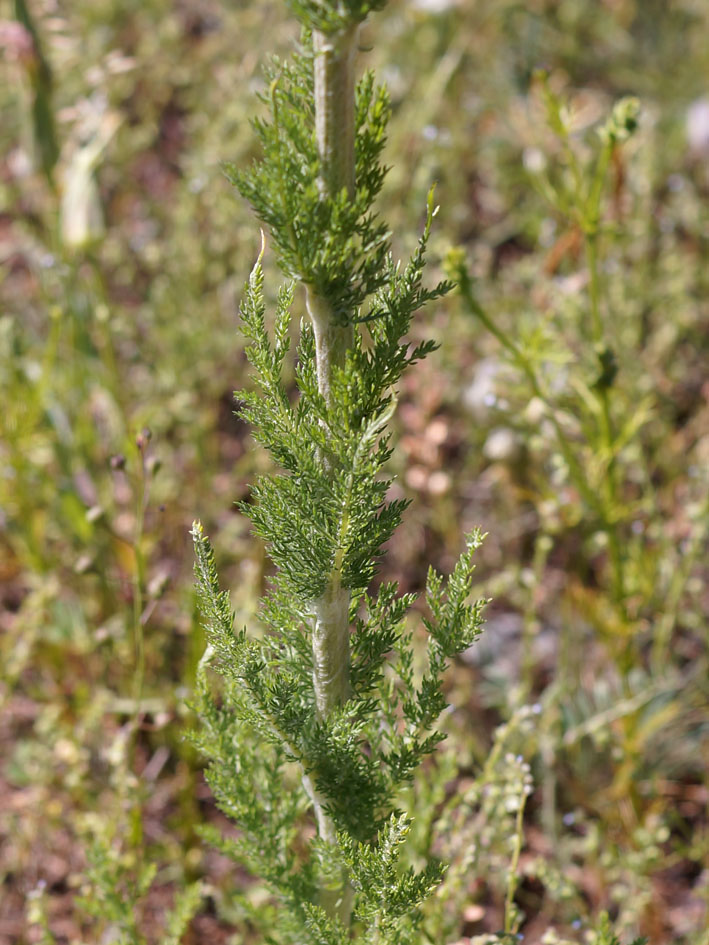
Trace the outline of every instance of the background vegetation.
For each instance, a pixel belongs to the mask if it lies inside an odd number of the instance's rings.
[[[463,277],[463,290],[427,310],[413,338],[437,337],[442,349],[408,376],[400,395],[400,446],[393,459],[399,493],[415,500],[387,555],[382,577],[420,591],[429,564],[448,571],[473,525],[490,533],[479,556],[476,593],[491,597],[486,634],[450,673],[449,750],[444,743],[417,798],[411,857],[428,848],[433,819],[445,835],[439,853],[453,862],[447,901],[433,901],[429,920],[443,944],[464,941],[501,928],[517,905],[526,942],[583,941],[607,909],[620,936],[648,935],[652,943],[709,943],[709,692],[706,639],[709,428],[709,10],[703,0],[474,0],[393,0],[363,34],[362,65],[374,65],[392,92],[393,118],[385,159],[393,165],[382,200],[398,255],[412,251],[431,179],[442,207],[432,246],[441,268]],[[0,214],[0,527],[0,796],[0,943],[108,941],[116,929],[156,942],[177,888],[201,879],[202,900],[186,942],[253,942],[251,917],[267,907],[261,888],[198,838],[198,824],[222,821],[202,780],[200,759],[183,737],[203,642],[194,599],[190,523],[198,516],[209,533],[240,623],[249,623],[267,576],[262,549],[233,505],[267,461],[233,413],[232,390],[244,384],[245,362],[235,317],[241,287],[258,251],[258,227],[222,175],[221,161],[244,166],[256,145],[250,128],[265,50],[286,49],[295,34],[281,1],[107,0],[18,2],[2,6]],[[619,97],[640,99],[639,127],[598,169],[604,146],[597,133]]]

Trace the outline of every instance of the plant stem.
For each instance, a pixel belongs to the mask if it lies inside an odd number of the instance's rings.
[[[533,690],[534,660],[534,641],[540,630],[540,624],[537,615],[537,589],[542,586],[544,572],[553,543],[549,535],[542,532],[535,539],[532,566],[534,578],[528,592],[527,601],[524,611],[523,622],[521,676],[522,688],[522,702],[526,701],[530,696]]]
[[[355,132],[354,113],[355,97],[354,62],[359,27],[355,24],[332,35],[317,31],[313,33],[316,134],[320,162],[319,187],[322,199],[336,199],[344,189],[350,199],[354,196],[355,176]],[[313,623],[313,680],[318,716],[323,720],[350,696],[349,665],[350,661],[349,622],[350,591],[342,586],[339,562],[334,562],[324,593],[312,603]],[[334,372],[343,369],[354,338],[353,327],[335,313],[329,300],[311,286],[306,286],[306,300],[314,331],[318,388],[328,408],[333,404],[332,387]],[[352,906],[353,892],[344,873],[321,888],[320,903],[327,912],[348,927]],[[304,786],[313,803],[320,837],[329,843],[336,843],[336,827],[324,810],[324,800],[306,774]],[[321,459],[326,470],[332,471],[336,459],[324,454]]]
[[[313,37],[315,56],[314,64],[316,132],[320,164],[319,184],[323,199],[333,199],[345,189],[351,198],[354,192],[354,55],[356,50],[358,30],[356,25],[334,34],[326,34],[315,30]],[[314,684],[318,713],[323,718],[349,697],[349,591],[341,586],[340,571],[335,563],[323,595],[313,603],[314,628],[313,635]],[[332,384],[334,372],[344,368],[348,351],[353,341],[353,327],[338,320],[328,299],[319,294],[312,286],[306,286],[306,299],[315,334],[318,388],[328,407],[332,405]],[[322,461],[328,468],[335,460],[324,455]]]
[[[313,326],[316,349],[316,365],[318,388],[328,407],[332,406],[332,378],[334,368],[344,368],[347,352],[353,341],[353,329],[351,325],[342,325],[337,322],[329,302],[310,287],[306,287],[306,304]],[[325,456],[323,462],[330,462]]]
[[[331,35],[315,30],[313,34],[316,138],[320,163],[318,185],[323,199],[334,199],[345,189],[350,199],[354,196],[355,182],[355,128],[354,113],[355,95],[354,64],[359,28],[357,24]],[[318,387],[329,407],[332,401],[331,390],[333,368],[344,367],[347,351],[353,342],[353,328],[336,317],[328,300],[308,285],[306,289],[306,300],[315,335]]]
[[[463,298],[469,310],[500,343],[529,382],[532,392],[546,407],[548,417],[554,429],[560,451],[569,469],[570,475],[582,496],[594,510],[605,527],[604,511],[598,497],[589,483],[582,465],[577,458],[558,418],[553,402],[544,388],[531,362],[524,352],[506,332],[500,328],[475,297],[469,276],[463,267],[455,275]]]
[[[661,674],[667,663],[672,635],[678,620],[681,601],[693,569],[699,556],[707,536],[706,522],[709,517],[709,494],[707,494],[696,523],[683,558],[676,564],[668,587],[665,594],[665,605],[654,634],[651,658],[651,663],[656,673]]]
[[[320,191],[323,196],[334,197],[345,187],[350,197],[354,195],[355,179],[355,155],[354,144],[355,136],[354,105],[355,93],[354,64],[359,28],[359,24],[353,24],[339,32],[327,34],[316,30],[313,34],[315,103],[316,115],[316,134],[320,163]]]
[[[625,581],[622,551],[620,545],[615,517],[618,493],[616,469],[614,435],[610,407],[608,387],[603,383],[598,390],[600,413],[600,438],[607,462],[607,474],[604,478],[605,521],[615,601],[625,616]],[[600,301],[601,294],[598,259],[598,238],[597,229],[594,223],[594,230],[586,232],[586,254],[590,283],[590,302],[593,337],[597,350],[601,350],[604,340]]]
[[[319,185],[323,199],[334,199],[344,188],[351,198],[354,192],[354,60],[359,26],[353,25],[337,33],[327,34],[317,31],[313,33],[316,130],[320,167]],[[313,603],[314,626],[313,639],[314,683],[318,713],[323,718],[349,697],[349,591],[341,586],[340,571],[335,563],[323,595]],[[332,383],[334,371],[344,369],[347,353],[353,342],[353,326],[338,321],[328,299],[319,294],[312,286],[306,286],[306,299],[315,334],[318,389],[329,407],[332,403]],[[324,456],[323,463],[329,467],[333,458]]]
[[[515,830],[512,855],[510,862],[504,910],[504,932],[510,934],[516,932],[518,927],[517,909],[515,909],[514,898],[517,889],[519,878],[517,874],[524,836],[523,820],[526,803],[526,796],[523,787],[520,793],[519,804],[515,820]]]
[[[324,719],[349,697],[349,611],[350,597],[349,590],[340,586],[339,572],[334,571],[324,594],[313,603],[314,617],[313,642],[313,669],[318,715]]]

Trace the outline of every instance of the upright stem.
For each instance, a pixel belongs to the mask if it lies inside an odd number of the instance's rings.
[[[332,710],[346,701],[349,695],[349,618],[350,592],[341,586],[339,572],[335,571],[330,577],[324,594],[313,603],[314,618],[313,637],[313,670],[317,711],[320,718],[326,718]]]
[[[350,197],[354,194],[355,182],[354,118],[355,76],[354,64],[359,28],[359,24],[354,24],[336,33],[328,34],[317,31],[313,32],[315,101],[316,113],[316,133],[320,162],[320,189],[323,196],[335,196],[345,187]]]
[[[355,24],[333,34],[313,33],[316,134],[320,163],[319,186],[323,199],[333,199],[345,189],[350,198],[354,196],[354,130],[354,60],[359,26]],[[349,697],[349,591],[341,586],[340,567],[335,562],[323,595],[313,604],[314,618],[313,650],[315,695],[319,715],[323,718]],[[329,300],[311,286],[306,286],[306,300],[315,335],[318,388],[328,406],[332,405],[332,386],[334,371],[344,368],[348,351],[353,344],[354,328],[336,317]],[[323,465],[329,472],[334,459],[323,455]]]
[[[316,134],[320,161],[319,190],[323,199],[333,199],[345,190],[352,199],[355,185],[354,62],[359,27],[356,23],[334,34],[313,33]],[[350,591],[341,584],[341,562],[335,561],[322,596],[312,602],[313,624],[313,680],[318,717],[324,719],[350,696],[349,669],[350,658],[349,625]],[[311,286],[306,286],[306,300],[314,331],[318,388],[328,407],[333,403],[332,384],[335,370],[344,368],[348,351],[354,342],[354,328],[337,317],[329,300]],[[324,909],[348,926],[354,893],[345,874],[329,878],[321,890],[320,901]],[[304,785],[313,803],[320,835],[328,844],[336,841],[336,827],[324,810],[325,800],[306,775]],[[331,472],[336,459],[323,454],[322,461],[326,472]]]
[[[328,34],[318,31],[313,32],[316,137],[320,163],[318,186],[323,199],[336,198],[344,189],[350,198],[354,197],[355,183],[355,75],[354,62],[360,25],[354,24],[336,33]],[[353,343],[353,326],[337,318],[329,301],[307,286],[307,306],[313,325],[315,337],[318,387],[329,407],[331,400],[332,373],[335,367],[344,367],[347,351]]]
[[[316,134],[320,163],[319,186],[323,199],[332,199],[345,190],[351,199],[354,194],[355,135],[354,118],[354,61],[359,26],[355,24],[330,35],[317,31],[313,33]],[[313,604],[314,620],[313,648],[314,664],[314,684],[318,713],[323,718],[349,697],[349,591],[342,587],[339,565],[335,563],[323,595]],[[315,334],[318,387],[328,407],[332,402],[332,383],[335,370],[344,368],[348,350],[354,341],[353,326],[337,318],[328,299],[311,286],[306,286],[307,304]],[[328,471],[334,460],[323,455],[323,463]]]
[[[619,540],[615,518],[618,495],[617,467],[614,453],[615,439],[610,407],[610,392],[608,386],[601,384],[599,388],[600,418],[599,432],[602,446],[606,454],[608,463],[607,474],[604,478],[606,513],[605,519],[614,596],[623,616],[626,614],[625,601],[626,594],[623,555]],[[594,343],[599,353],[604,345],[604,330],[601,312],[601,285],[599,269],[598,245],[602,195],[614,146],[608,140],[600,153],[587,203],[587,224],[585,228],[585,249],[590,281],[591,326]]]
[[[341,324],[336,320],[330,303],[309,286],[306,286],[306,304],[313,326],[316,350],[316,365],[318,388],[329,408],[332,404],[332,377],[335,368],[344,368],[348,349],[352,346],[354,334],[352,324]]]
[[[623,613],[625,613],[625,585],[623,559],[615,519],[615,512],[618,495],[616,462],[614,452],[614,434],[610,408],[609,388],[602,384],[599,389],[600,415],[600,437],[602,446],[607,456],[608,466],[603,486],[606,509],[604,519],[610,559],[614,598]],[[590,298],[593,339],[598,351],[603,347],[603,327],[600,304],[601,295],[598,258],[598,234],[595,228],[594,231],[586,234],[586,254],[590,277]]]

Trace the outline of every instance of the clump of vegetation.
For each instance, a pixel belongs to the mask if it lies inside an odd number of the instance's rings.
[[[241,503],[278,568],[258,615],[266,633],[260,638],[236,628],[227,595],[219,589],[213,553],[199,525],[194,528],[199,593],[208,623],[209,660],[226,679],[222,705],[211,699],[205,675],[201,676],[200,705],[203,728],[195,741],[211,760],[208,778],[221,808],[237,821],[240,837],[220,842],[220,847],[269,883],[279,902],[270,918],[286,941],[338,942],[349,940],[387,942],[415,941],[422,916],[420,906],[442,880],[445,867],[431,859],[418,871],[399,869],[400,853],[411,824],[399,805],[399,792],[444,737],[435,725],[446,704],[441,679],[447,663],[473,643],[481,629],[483,602],[469,604],[474,554],[483,538],[474,532],[448,583],[431,568],[426,589],[428,645],[424,668],[415,667],[411,632],[404,621],[415,598],[400,594],[394,581],[372,587],[378,563],[407,503],[387,496],[391,481],[382,471],[392,451],[387,426],[395,406],[394,388],[404,371],[436,347],[428,340],[412,347],[407,338],[413,313],[451,288],[444,282],[429,290],[422,285],[426,248],[435,211],[430,193],[425,228],[416,252],[403,269],[392,260],[387,229],[372,208],[386,175],[380,161],[389,114],[388,97],[369,74],[355,83],[354,60],[360,25],[371,5],[353,5],[345,11],[308,4],[295,8],[306,29],[301,50],[290,64],[275,62],[269,74],[270,121],[256,121],[265,156],[251,171],[231,173],[272,233],[284,272],[304,285],[310,323],[301,323],[295,369],[297,399],[290,398],[284,379],[295,286],[292,280],[279,293],[272,340],[267,332],[260,258],[246,286],[241,314],[258,390],[240,392],[243,414],[284,472],[262,477],[253,488],[252,503]],[[310,807],[319,830],[305,855],[294,846],[298,825]],[[293,765],[301,777],[300,790],[293,783]]]
[[[1,22],[0,237],[0,791],[7,800],[0,823],[0,945],[109,941],[255,944],[267,928],[278,941],[279,897],[299,894],[313,909],[368,908],[352,877],[388,831],[408,832],[389,874],[395,884],[447,865],[446,876],[417,907],[418,939],[431,942],[628,943],[645,935],[653,945],[709,945],[707,914],[707,465],[707,174],[706,3],[389,0],[350,32],[364,5],[292,4],[306,29],[297,57],[263,66],[265,17],[269,47],[286,55],[299,27],[282,2],[18,2]],[[428,674],[431,613],[421,592],[429,569],[454,575],[463,537],[480,524],[491,536],[477,548],[470,600],[489,599],[486,634],[446,665],[441,699],[450,706],[418,741],[448,735],[396,784],[392,751],[373,719],[389,704],[402,739],[415,706],[402,654],[413,652],[411,684],[418,691]],[[247,830],[228,824],[216,805],[222,760],[235,754],[223,725],[244,733],[244,768],[253,773],[281,751],[279,778],[267,771],[257,801],[279,812],[291,859],[255,858]],[[214,562],[235,614],[235,653],[211,646],[195,599],[190,524],[196,516],[212,538]],[[406,307],[378,314],[413,271],[406,262],[422,229],[428,238],[420,291],[435,291],[439,258],[458,288],[439,296],[397,336]],[[264,697],[309,719],[289,754],[249,702],[247,685],[227,675],[237,656],[244,676],[263,663]],[[318,135],[314,89],[334,70],[355,87],[352,112],[334,109],[333,145],[360,127],[359,145],[330,149]],[[314,737],[317,731],[367,788],[362,837],[347,832],[361,812],[339,809],[316,784],[345,797]],[[335,581],[334,503],[347,498],[347,476],[360,503]],[[204,756],[183,738],[195,689],[208,724],[196,734],[213,756],[214,792],[203,782]],[[413,501],[377,556],[373,482],[385,503]],[[336,624],[350,644],[348,692],[323,643]],[[257,240],[250,202],[263,218],[268,245],[243,296],[240,284]],[[386,380],[383,351],[404,359],[437,343],[437,354]],[[322,718],[308,624],[318,610],[323,642]],[[233,386],[246,387],[240,402],[265,450],[252,449],[247,425],[233,418]],[[388,96],[348,67],[366,58],[387,81]],[[316,441],[314,453],[285,436],[299,422]],[[214,640],[228,641],[229,605],[222,603]],[[222,171],[227,156],[229,175],[249,199],[232,199]],[[429,231],[431,181],[443,211]],[[401,508],[394,505],[376,525],[382,539]],[[367,934],[367,914],[351,920],[350,935]],[[291,543],[308,564],[289,573]],[[249,337],[234,328],[240,298]],[[292,481],[295,473],[312,493],[307,505]],[[279,299],[274,260],[289,280]],[[218,852],[232,843],[243,870]],[[274,507],[291,523],[287,547]],[[243,797],[225,774],[223,797]],[[392,281],[387,254],[405,260]],[[380,778],[372,751],[390,756]],[[254,91],[264,106],[253,133]],[[280,187],[274,160],[295,185]],[[244,381],[247,343],[255,374]]]

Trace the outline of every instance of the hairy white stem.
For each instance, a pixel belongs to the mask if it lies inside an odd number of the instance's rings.
[[[355,186],[354,112],[355,100],[355,59],[359,30],[359,24],[354,24],[343,30],[329,35],[315,30],[313,34],[314,60],[314,77],[316,120],[316,134],[320,163],[320,187],[323,195],[336,196],[344,187],[352,197]]]
[[[354,897],[354,891],[346,876],[340,875],[326,877],[319,891],[319,902],[323,909],[331,916],[340,920],[345,927],[349,926]],[[304,775],[302,781],[305,790],[310,798],[315,812],[319,837],[329,844],[335,844],[337,840],[335,827],[333,821],[325,812],[324,807],[327,799],[317,791],[308,775]]]
[[[355,187],[354,113],[355,97],[354,63],[359,26],[355,24],[337,33],[327,34],[317,31],[313,33],[316,134],[320,165],[318,185],[323,199],[335,197],[345,190],[352,199]],[[350,655],[349,628],[350,591],[341,585],[340,562],[335,562],[322,597],[312,602],[313,628],[312,642],[314,691],[318,716],[323,720],[350,696],[349,676]],[[337,319],[329,301],[310,286],[306,286],[306,300],[314,331],[318,388],[328,407],[333,403],[332,379],[334,370],[343,368],[354,337],[353,327]],[[345,873],[324,878],[320,892],[320,903],[329,914],[349,926],[354,893]],[[336,827],[324,808],[327,802],[306,774],[302,780],[314,807],[320,837],[328,843],[336,844]],[[326,470],[331,473],[335,460],[323,455],[322,460]]]
[[[329,303],[309,287],[306,287],[306,304],[313,326],[316,350],[316,368],[319,391],[329,407],[332,403],[332,376],[334,367],[344,367],[347,351],[351,347],[353,340],[353,329],[351,325],[344,325],[336,322]]]
[[[333,197],[345,189],[351,198],[354,192],[354,64],[359,26],[354,24],[331,35],[317,31],[313,33],[316,133],[320,163],[319,184],[323,197]],[[335,565],[323,595],[313,603],[313,670],[316,701],[319,715],[324,718],[337,706],[345,702],[349,695],[349,590],[342,588],[339,565]],[[353,342],[353,328],[336,320],[329,301],[308,285],[306,289],[308,310],[312,320],[316,345],[316,366],[319,390],[328,405],[332,404],[332,380],[335,369],[344,367],[348,350]],[[333,461],[323,456],[327,468]]]
[[[323,596],[313,602],[314,621],[313,628],[313,673],[318,714],[324,719],[335,708],[343,703],[349,697],[349,616],[350,594],[348,589],[339,587],[339,582],[331,579]]]
[[[344,703],[350,695],[349,672],[350,659],[349,626],[350,591],[340,585],[340,571],[333,570],[323,595],[312,602],[313,624],[312,634],[313,680],[318,717],[325,720],[331,711]],[[339,919],[346,928],[349,923],[355,893],[344,871],[324,878],[320,891],[320,904],[328,914]],[[326,811],[327,797],[318,791],[306,773],[303,778],[304,787],[312,802],[316,818],[319,836],[329,844],[336,844],[337,840],[335,823]]]
[[[355,92],[355,57],[360,25],[356,24],[333,34],[313,31],[316,136],[320,166],[318,184],[322,197],[335,197],[344,189],[353,198],[355,187],[355,131],[354,114]],[[308,310],[313,324],[316,346],[316,362],[319,389],[329,406],[331,402],[331,380],[333,367],[344,365],[347,351],[353,341],[353,328],[337,320],[328,301],[310,287],[306,287]]]

